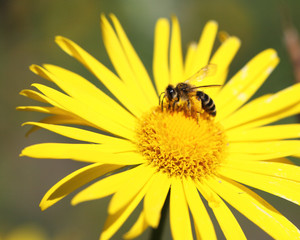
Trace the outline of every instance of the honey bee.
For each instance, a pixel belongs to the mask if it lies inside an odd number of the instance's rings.
[[[164,107],[164,100],[166,97],[169,104],[168,108],[174,110],[179,101],[187,102],[187,107],[191,110],[191,105],[194,101],[193,100],[194,98],[199,101],[201,101],[201,105],[203,110],[212,116],[216,116],[216,107],[213,100],[205,93],[197,89],[202,88],[215,87],[219,87],[222,85],[204,85],[196,86],[198,82],[198,84],[206,77],[212,75],[216,72],[216,65],[212,64],[208,64],[208,65],[202,68],[196,73],[185,81],[177,84],[175,88],[173,85],[168,85],[165,91],[160,95],[159,102],[161,106],[162,112]],[[162,101],[160,99],[163,94]]]

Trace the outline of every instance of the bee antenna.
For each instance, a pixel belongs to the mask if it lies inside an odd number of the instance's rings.
[[[161,101],[161,97],[164,93],[165,94],[165,92],[162,92],[159,96],[159,104],[160,106],[162,99]],[[164,95],[163,99],[165,96],[166,95]]]
[[[200,86],[192,87],[191,89],[205,88],[216,87],[220,87],[223,85],[202,85],[204,86]]]

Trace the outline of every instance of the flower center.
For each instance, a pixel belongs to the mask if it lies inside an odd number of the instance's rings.
[[[226,141],[224,133],[220,124],[215,122],[213,118],[204,113],[195,118],[187,115],[184,111],[161,111],[158,107],[153,109],[142,118],[137,129],[137,144],[139,150],[152,166],[156,167],[160,171],[166,173],[170,176],[189,177],[193,179],[199,179],[204,176],[213,174],[220,163],[225,156]]]

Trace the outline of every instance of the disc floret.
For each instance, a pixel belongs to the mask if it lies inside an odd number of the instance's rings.
[[[184,111],[162,111],[159,107],[154,109],[143,117],[139,124],[137,132],[137,143],[139,151],[143,154],[150,164],[157,168],[158,171],[162,171],[170,176],[189,177],[193,179],[200,179],[204,176],[213,174],[220,163],[224,158],[225,149],[226,143],[224,133],[220,124],[215,122],[213,118],[209,117],[205,114],[200,114],[196,117],[192,117]]]

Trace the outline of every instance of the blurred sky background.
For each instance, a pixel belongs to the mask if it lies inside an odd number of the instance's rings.
[[[73,40],[105,64],[111,67],[102,42],[99,21],[100,13],[114,13],[118,17],[142,60],[151,74],[154,25],[159,17],[169,17],[173,14],[178,16],[182,29],[184,53],[189,42],[197,41],[205,22],[211,19],[218,21],[220,30],[226,30],[229,34],[238,36],[242,40],[242,45],[231,66],[230,76],[255,55],[266,48],[277,49],[281,62],[256,95],[258,96],[268,92],[275,92],[294,83],[293,69],[283,41],[283,15],[288,15],[297,29],[300,30],[300,0],[277,1],[273,0],[225,0],[198,1],[194,0],[181,1],[177,0],[112,0],[108,1],[94,0],[0,0],[0,62],[1,92],[0,96],[1,104],[0,130],[1,134],[0,189],[0,239],[18,240],[17,235],[21,233],[22,239],[26,239],[26,234],[36,233],[36,239],[73,240],[97,239],[104,224],[109,198],[81,204],[75,207],[70,206],[70,196],[43,212],[38,208],[39,202],[48,189],[63,177],[82,166],[83,164],[66,160],[46,160],[23,158],[18,156],[22,148],[31,144],[43,142],[68,142],[69,140],[41,129],[28,137],[24,136],[29,127],[21,127],[21,123],[28,121],[38,121],[44,115],[32,112],[16,112],[15,107],[19,105],[36,105],[35,102],[18,95],[21,90],[27,88],[34,82],[46,83],[46,81],[32,74],[28,68],[31,64],[50,63],[64,67],[80,74],[95,83],[98,81],[77,62],[60,50],[53,40],[56,35],[62,35]],[[257,191],[295,224],[300,227],[299,207],[289,202],[262,192]],[[271,239],[268,235],[235,211],[234,212],[249,239]],[[123,228],[112,239],[120,239],[135,219],[135,214]],[[171,237],[168,223],[164,233],[165,240]],[[139,239],[147,239],[150,232],[148,229]],[[225,239],[218,228],[219,239]],[[295,122],[297,118],[292,118],[286,121]]]

